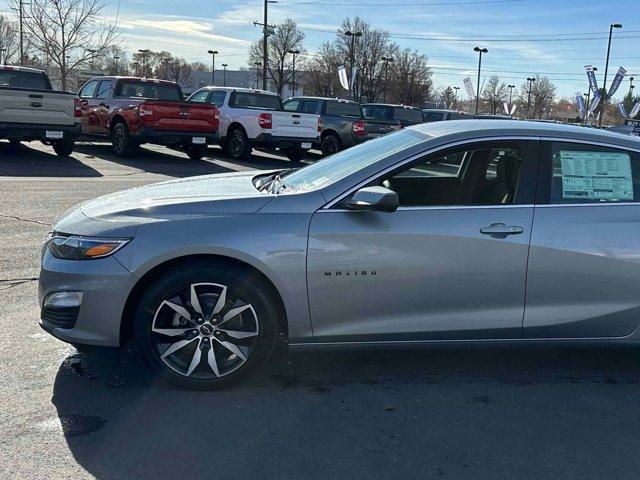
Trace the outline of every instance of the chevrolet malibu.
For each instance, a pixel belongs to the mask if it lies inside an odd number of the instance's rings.
[[[56,337],[77,346],[119,346],[133,338],[147,362],[162,378],[178,386],[197,389],[219,388],[247,377],[266,362],[276,346],[285,343],[292,347],[373,344],[425,344],[442,341],[478,341],[565,340],[634,342],[640,339],[640,203],[640,141],[634,137],[579,127],[511,121],[470,121],[421,124],[355,147],[298,170],[235,173],[174,180],[115,193],[85,203],[58,222],[43,249],[39,289],[42,327]]]

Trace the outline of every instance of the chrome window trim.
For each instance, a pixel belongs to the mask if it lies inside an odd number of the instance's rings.
[[[484,137],[467,139],[445,144],[412,156],[381,171],[371,176],[332,200],[322,207],[319,211],[328,210],[334,205],[349,195],[356,190],[367,184],[376,178],[405,165],[424,156],[439,152],[445,149],[451,148],[462,145],[483,142],[502,141],[543,140],[543,137],[537,136],[526,136],[520,135],[518,136],[508,136]],[[459,206],[445,206],[439,207],[435,206],[423,207],[400,207],[399,210],[402,208],[447,208],[452,207],[456,208],[473,207],[488,207],[486,206],[467,206],[461,205]],[[509,207],[514,205],[496,205],[488,206],[493,208],[504,207]],[[346,211],[353,212],[352,210],[338,209],[333,211]]]

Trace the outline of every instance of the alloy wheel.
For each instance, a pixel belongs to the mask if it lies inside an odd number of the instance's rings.
[[[239,129],[235,129],[229,141],[229,148],[230,154],[234,157],[239,156],[242,152],[244,148],[244,139],[242,133]]]
[[[259,334],[259,321],[253,306],[225,285],[210,283],[195,283],[178,290],[161,302],[155,313],[151,327],[151,338],[154,349],[163,363],[176,372],[186,377],[201,379],[211,379],[225,376],[240,368],[250,357],[256,345]]]

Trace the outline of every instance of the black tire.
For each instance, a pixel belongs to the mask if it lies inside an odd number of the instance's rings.
[[[115,154],[119,157],[128,158],[134,155],[137,146],[131,137],[126,124],[119,122],[113,127],[111,133],[112,147]]]
[[[185,153],[188,155],[191,160],[200,160],[207,154],[207,149],[206,145],[186,145],[184,148]]]
[[[52,144],[54,150],[57,155],[63,157],[67,157],[71,155],[74,151],[75,143],[73,140],[62,140],[56,142]]]
[[[321,146],[321,151],[323,156],[328,156],[338,152],[342,149],[340,140],[338,136],[334,134],[328,134],[322,139]]]
[[[243,128],[239,127],[236,127],[229,131],[224,143],[227,155],[236,160],[245,160],[249,158],[251,153],[252,148],[245,132]]]
[[[134,322],[135,341],[143,357],[154,371],[164,380],[178,387],[196,390],[214,390],[229,386],[245,379],[263,366],[272,354],[277,339],[279,310],[268,289],[261,285],[262,281],[257,275],[238,267],[221,264],[186,263],[168,271],[149,287],[140,299]],[[164,301],[175,297],[176,292],[182,292],[191,285],[204,283],[228,286],[227,300],[241,299],[250,304],[255,312],[258,335],[253,338],[245,361],[225,375],[216,376],[208,365],[209,348],[214,345],[224,353],[229,354],[213,337],[204,345],[204,339],[198,340],[189,332],[185,332],[182,337],[173,336],[169,337],[169,342],[179,342],[190,338],[199,343],[184,344],[182,354],[176,349],[173,354],[191,356],[191,350],[201,349],[198,366],[193,372],[202,378],[188,376],[188,372],[180,373],[162,360],[157,338],[160,334],[151,332],[156,315]],[[226,306],[221,312],[227,311],[233,306]],[[186,300],[185,307],[191,309],[190,303]],[[173,343],[162,350],[164,354]],[[217,365],[225,366],[224,361]],[[208,378],[201,377],[208,374]]]
[[[302,149],[296,148],[295,149],[291,149],[286,151],[286,155],[289,160],[294,161],[299,161],[303,160],[306,156],[306,151]]]

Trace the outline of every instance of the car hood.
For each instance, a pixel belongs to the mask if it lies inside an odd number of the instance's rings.
[[[78,208],[71,212],[56,225],[55,230],[63,232],[82,234],[86,228],[77,227],[81,216],[84,220],[85,226],[90,230],[95,230],[96,225],[107,222],[112,224],[111,233],[121,232],[125,225],[130,227],[146,221],[166,220],[196,216],[204,216],[255,213],[269,202],[274,196],[261,193],[255,187],[252,180],[258,174],[265,174],[264,170],[234,173],[199,176],[167,181],[134,188],[106,195],[84,203]]]

